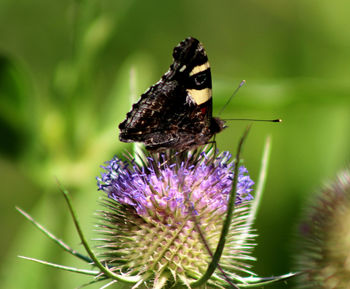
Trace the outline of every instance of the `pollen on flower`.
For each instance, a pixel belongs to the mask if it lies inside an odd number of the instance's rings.
[[[216,248],[227,208],[227,204],[232,188],[234,162],[227,151],[215,156],[214,151],[210,150],[206,152],[190,152],[185,158],[173,157],[171,162],[169,157],[159,154],[147,157],[142,165],[138,165],[134,160],[123,161],[115,157],[103,167],[105,171],[98,180],[98,189],[106,193],[103,203],[105,209],[100,212],[100,230],[104,235],[101,241],[101,258],[110,268],[133,275],[147,276],[150,287],[152,282],[166,278],[167,282],[186,284],[202,276],[212,258],[199,235],[196,225],[200,227],[211,250]],[[253,247],[252,240],[254,236],[246,223],[253,183],[245,167],[240,167],[239,172],[234,215],[223,256],[221,265],[233,279],[241,272],[249,272],[250,266],[243,261],[253,259],[248,255]],[[219,272],[214,274],[212,282],[226,284],[223,277]]]

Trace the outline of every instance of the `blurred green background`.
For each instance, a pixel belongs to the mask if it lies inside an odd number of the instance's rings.
[[[248,82],[230,103],[221,117],[283,118],[282,124],[254,123],[243,153],[243,157],[253,179],[257,178],[264,141],[267,135],[272,135],[272,153],[265,193],[256,224],[259,235],[254,269],[261,277],[286,273],[292,270],[296,231],[301,209],[320,186],[349,164],[350,156],[350,55],[349,18],[350,2],[345,0],[327,1],[321,0],[291,1],[281,0],[215,1],[93,0],[88,1],[0,0],[0,179],[1,185],[0,216],[3,228],[0,240],[0,288],[73,288],[90,281],[89,277],[59,271],[19,259],[16,255],[25,255],[58,263],[87,268],[82,263],[65,254],[33,227],[15,211],[14,206],[18,205],[29,212],[49,229],[75,248],[81,248],[63,199],[59,192],[56,179],[70,190],[84,229],[89,237],[93,237],[94,212],[98,207],[95,177],[100,173],[99,165],[130,146],[119,142],[117,126],[130,108],[130,96],[141,94],[167,70],[172,61],[171,54],[174,46],[185,37],[194,36],[204,43],[211,63],[213,77],[214,115],[218,112],[242,79]],[[229,127],[216,137],[219,149],[235,152],[238,140],[247,124],[239,121],[229,123]],[[268,288],[292,288],[292,282],[276,284]],[[100,288],[95,285],[88,288]]]

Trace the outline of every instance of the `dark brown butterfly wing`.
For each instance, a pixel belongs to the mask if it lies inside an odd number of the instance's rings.
[[[143,94],[138,102],[133,105],[132,109],[127,115],[126,119],[119,125],[120,131],[120,140],[126,142],[143,142],[148,150],[157,151],[161,151],[170,148],[178,150],[186,150],[207,143],[212,136],[224,128],[224,122],[216,118],[212,118],[211,77],[209,62],[205,50],[199,41],[193,38],[187,38],[174,48],[173,56],[174,61],[167,73],[162,76],[161,80],[151,87]]]

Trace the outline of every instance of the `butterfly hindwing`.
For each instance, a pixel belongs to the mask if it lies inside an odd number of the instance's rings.
[[[161,80],[151,87],[143,94],[138,102],[133,105],[132,109],[127,115],[126,119],[119,125],[120,131],[120,140],[126,142],[143,142],[149,150],[156,151],[160,151],[170,148],[180,150],[186,150],[207,143],[212,136],[224,128],[224,122],[216,118],[212,118],[211,77],[209,62],[205,50],[199,41],[193,38],[187,38],[174,48],[173,56],[174,60],[167,73],[162,76]]]

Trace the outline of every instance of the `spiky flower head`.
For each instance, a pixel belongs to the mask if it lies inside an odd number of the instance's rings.
[[[101,242],[101,259],[113,271],[131,276],[141,276],[145,286],[156,288],[186,285],[191,288],[191,283],[200,278],[207,269],[220,237],[222,227],[232,186],[234,164],[228,151],[217,155],[211,150],[204,152],[187,153],[186,157],[158,155],[148,156],[141,166],[131,159],[123,161],[115,157],[103,167],[105,171],[98,180],[98,187],[108,196],[103,202],[105,209],[100,212],[100,221],[99,230],[103,235]],[[252,242],[253,236],[247,220],[253,182],[248,175],[247,169],[242,166],[239,171],[234,213],[222,257],[219,262],[221,271],[217,270],[206,284],[212,287],[222,287],[227,285],[227,278],[239,280],[242,273],[253,274],[249,270],[248,260],[255,260],[249,255],[253,246]]]
[[[307,215],[304,222],[301,227],[301,231],[303,240],[303,249],[298,256],[299,269],[305,273],[300,276],[300,288],[341,289],[345,289],[350,288],[350,171],[348,170],[338,175],[337,180],[323,189],[317,200],[313,202],[312,207],[307,210]]]

